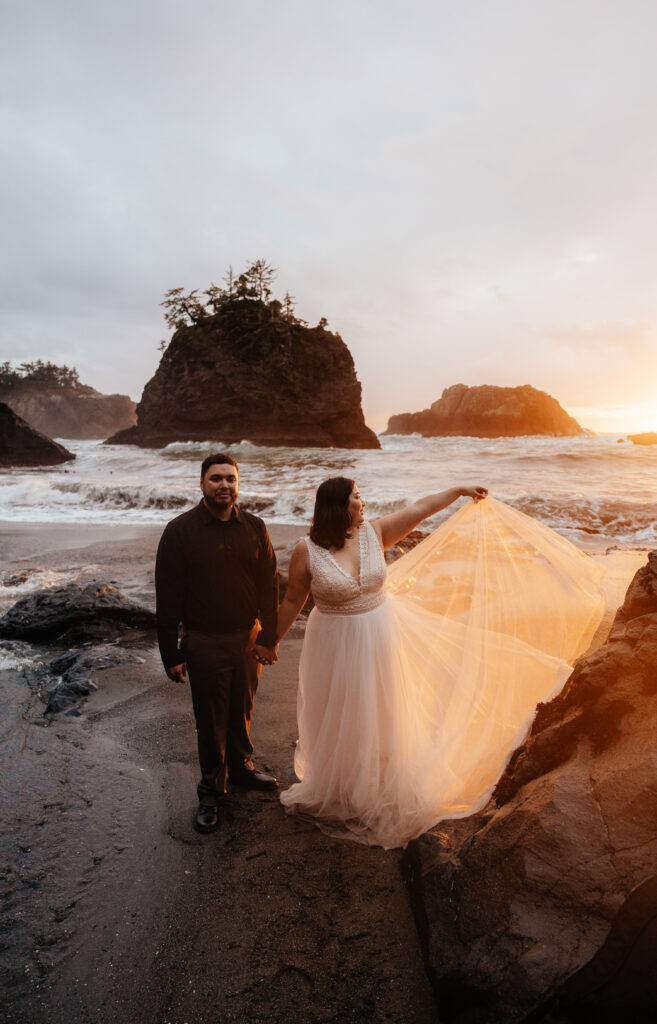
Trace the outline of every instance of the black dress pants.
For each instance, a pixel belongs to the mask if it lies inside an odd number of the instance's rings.
[[[197,788],[199,803],[215,805],[225,798],[228,770],[238,771],[245,766],[250,767],[253,750],[249,735],[251,714],[261,669],[250,650],[258,629],[247,632],[224,635],[214,635],[185,631],[184,646],[196,723],[201,779]]]

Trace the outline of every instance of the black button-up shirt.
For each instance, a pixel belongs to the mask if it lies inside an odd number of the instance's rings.
[[[159,543],[155,571],[158,641],[165,669],[184,661],[178,645],[178,628],[180,623],[188,629],[211,634],[226,634],[249,630],[258,618],[262,627],[257,642],[268,647],[275,645],[278,598],[278,580],[275,555],[265,525],[261,519],[235,506],[230,519],[225,522],[215,518],[202,501],[196,507],[178,516],[167,525]]]

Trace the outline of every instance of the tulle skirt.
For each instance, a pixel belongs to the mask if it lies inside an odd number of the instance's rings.
[[[557,695],[571,672],[571,662],[587,648],[604,611],[604,594],[599,584],[601,573],[592,560],[550,529],[490,497],[484,502],[465,505],[388,571],[385,602],[374,610],[348,616],[315,610],[310,614],[300,665],[298,709],[299,740],[294,764],[298,782],[280,796],[287,809],[312,816],[325,831],[388,848],[402,846],[444,819],[468,816],[485,805],[512,752],[525,737],[538,703]]]
[[[541,653],[522,641],[487,631],[477,639],[470,627],[427,611],[407,597],[389,594],[383,604],[373,611],[352,615],[330,615],[314,609],[309,618],[301,659],[298,704],[299,739],[295,757],[295,771],[299,782],[280,795],[287,810],[311,816],[325,832],[388,848],[403,846],[444,819],[469,815],[484,805],[508,758],[526,732],[538,702],[559,692],[572,669],[564,660]]]

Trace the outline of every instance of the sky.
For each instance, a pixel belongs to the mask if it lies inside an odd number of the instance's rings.
[[[273,294],[295,296],[297,315],[313,324],[325,316],[354,356],[368,425],[381,431],[392,414],[426,408],[451,384],[532,385],[555,396],[584,426],[597,431],[657,430],[657,59],[657,5],[651,0],[276,0],[112,0],[0,0],[0,140],[2,144],[0,358],[18,362],[40,358],[77,367],[84,383],[137,398],[158,365],[160,341],[169,337],[159,303],[169,287],[201,288],[261,257],[279,269]]]

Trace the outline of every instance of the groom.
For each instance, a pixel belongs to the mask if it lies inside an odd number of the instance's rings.
[[[199,805],[195,821],[197,830],[208,833],[217,828],[227,782],[266,791],[277,788],[277,779],[256,770],[251,759],[253,750],[249,735],[251,713],[262,665],[276,662],[276,623],[278,599],[278,581],[275,556],[264,522],[237,506],[239,467],[229,455],[219,453],[208,456],[202,464],[200,484],[203,497],[197,506],[172,520],[166,527],[159,544],[155,571],[158,639],[163,664],[170,679],[185,684],[189,676],[196,725],[201,778],[197,788]],[[183,627],[182,648],[178,642],[179,625]]]

